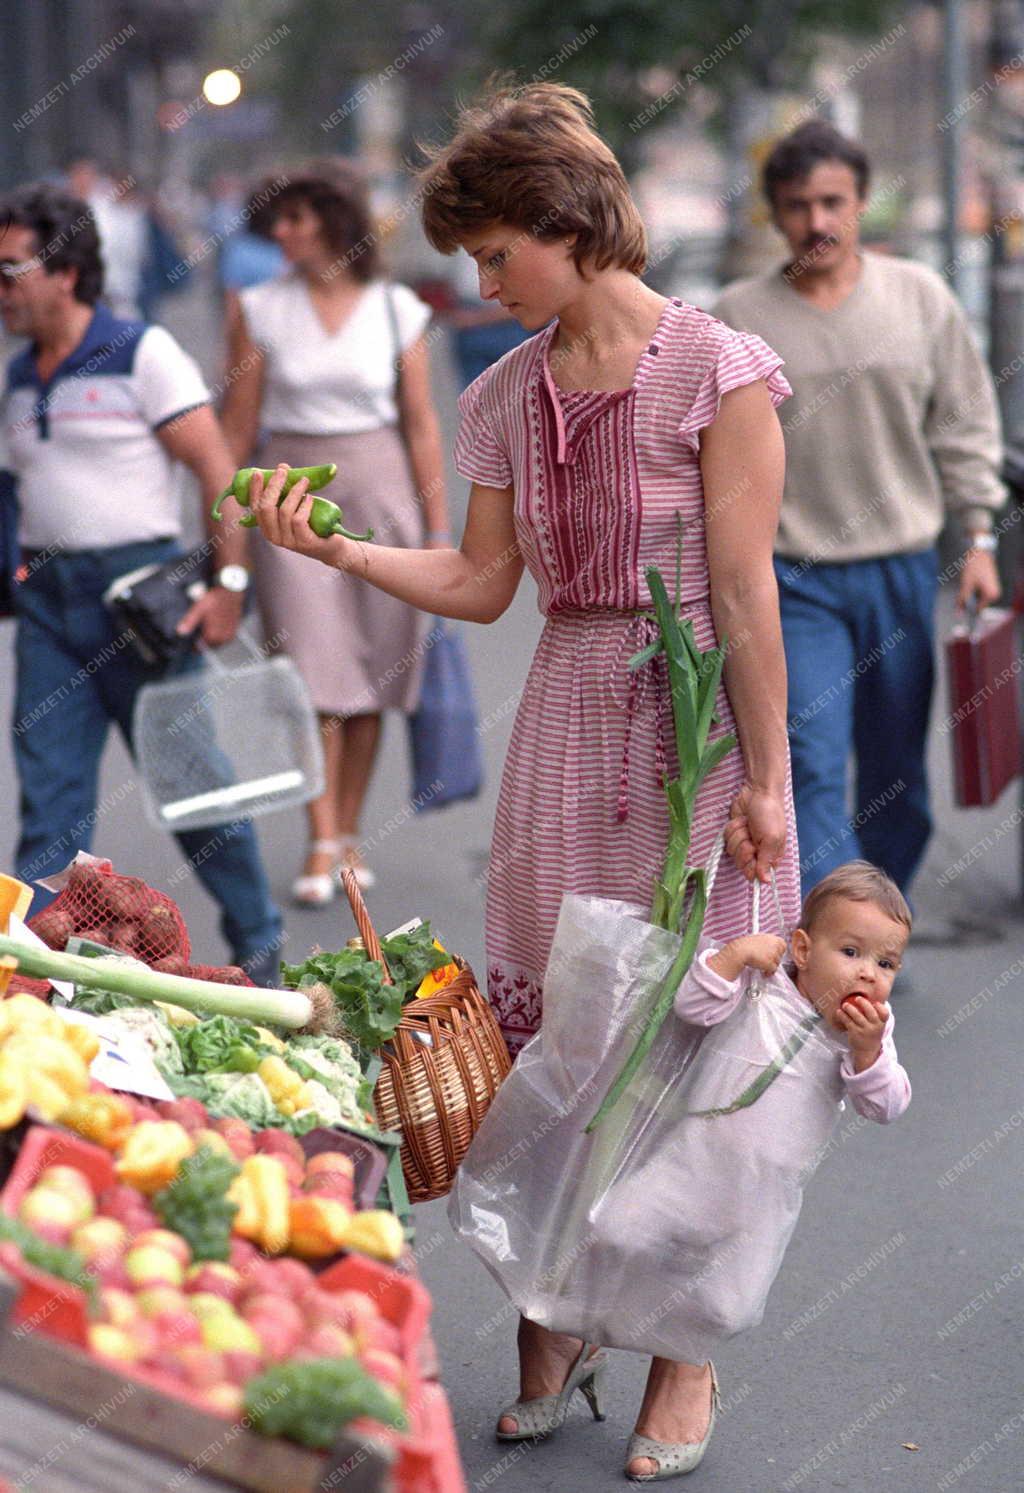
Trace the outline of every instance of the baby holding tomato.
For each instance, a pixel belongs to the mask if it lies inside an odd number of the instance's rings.
[[[700,949],[675,998],[676,1015],[691,1026],[709,1028],[623,1168],[589,1214],[604,1280],[621,1266],[623,1316],[606,1342],[630,1348],[629,1280],[646,1265],[674,1285],[658,1328],[664,1356],[702,1363],[719,1343],[758,1324],[800,1212],[804,1187],[829,1148],[834,1128],[848,1100],[860,1116],[885,1124],[902,1114],[912,1097],[909,1079],[896,1054],[889,997],[910,934],[911,912],[897,887],[881,870],[864,861],[853,861],[833,871],[808,894],[789,946],[778,935],[758,933]]]

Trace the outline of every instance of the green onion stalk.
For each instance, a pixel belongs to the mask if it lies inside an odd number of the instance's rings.
[[[259,1023],[295,1029],[307,1026],[314,1014],[314,1005],[309,996],[301,991],[269,990],[257,987],[235,987],[154,971],[143,965],[122,964],[117,961],[72,955],[30,945],[0,934],[0,960],[15,959],[19,972],[29,977],[70,982],[89,989],[100,989],[129,996],[141,1002],[164,1001],[201,1014],[221,1014]]]
[[[710,728],[717,723],[714,706],[726,656],[727,642],[703,652],[697,644],[691,619],[680,620],[681,544],[677,554],[675,603],[671,603],[660,571],[652,566],[645,572],[661,636],[629,660],[629,667],[637,670],[662,651],[666,656],[679,770],[679,775],[664,784],[670,815],[670,834],[662,873],[655,885],[650,921],[657,926],[683,935],[679,950],[656,992],[636,1044],[586,1129],[591,1133],[615,1107],[652,1046],[672,1006],[680,984],[693,959],[703,925],[708,895],[708,868],[688,866],[693,813],[699,789],[707,776],[737,744],[731,732],[709,743]]]

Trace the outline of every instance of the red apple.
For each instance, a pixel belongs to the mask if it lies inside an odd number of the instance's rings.
[[[102,1357],[120,1362],[135,1362],[139,1357],[135,1341],[124,1328],[120,1328],[108,1323],[92,1323],[87,1330],[87,1341],[92,1352]]]
[[[320,1173],[311,1178],[307,1178],[304,1186],[305,1194],[313,1196],[326,1198],[343,1204],[350,1212],[354,1210],[354,1191],[351,1179],[337,1173]]]
[[[300,1334],[285,1321],[278,1316],[269,1314],[254,1316],[249,1323],[258,1338],[263,1357],[270,1362],[279,1362],[287,1359],[293,1355],[300,1340]]]
[[[83,1221],[78,1201],[73,1197],[46,1188],[33,1188],[23,1198],[18,1210],[18,1218],[35,1233],[51,1242],[67,1245],[73,1228]]]
[[[189,1311],[168,1309],[156,1313],[151,1320],[160,1347],[169,1350],[189,1345],[198,1345],[203,1343],[202,1330],[199,1322]]]
[[[178,1349],[176,1355],[184,1371],[187,1382],[197,1389],[206,1389],[213,1385],[224,1381],[224,1367],[222,1354],[205,1347],[189,1345]]]
[[[160,1118],[177,1122],[191,1134],[196,1131],[207,1127],[210,1122],[208,1113],[202,1102],[195,1098],[187,1097],[168,1101],[158,1101],[155,1106]]]
[[[215,1413],[234,1419],[240,1417],[244,1410],[244,1394],[241,1387],[233,1383],[219,1382],[202,1391],[201,1396],[204,1407]]]
[[[43,1170],[36,1179],[35,1185],[53,1189],[69,1196],[77,1197],[90,1206],[89,1217],[95,1209],[95,1197],[91,1183],[84,1173],[73,1166],[65,1165],[51,1165]]]
[[[133,1245],[124,1258],[124,1265],[130,1279],[137,1288],[163,1284],[181,1286],[185,1273],[180,1258],[164,1249],[153,1246],[139,1246]]]
[[[275,1275],[282,1286],[294,1301],[300,1302],[309,1289],[316,1289],[316,1278],[309,1266],[302,1261],[286,1257],[277,1259],[274,1263]]]
[[[71,1246],[80,1253],[88,1263],[99,1264],[105,1261],[118,1258],[126,1248],[129,1237],[127,1229],[122,1222],[108,1217],[96,1216],[75,1227],[70,1240]]]
[[[243,1386],[262,1371],[264,1364],[263,1355],[239,1349],[231,1349],[223,1352],[224,1370],[227,1380],[234,1385]]]
[[[233,1313],[207,1316],[201,1323],[202,1340],[205,1346],[220,1352],[243,1351],[258,1356],[261,1352],[261,1341],[253,1326]]]
[[[300,1165],[304,1175],[306,1162],[305,1154],[300,1143],[295,1137],[284,1131],[275,1129],[265,1129],[256,1133],[254,1139],[256,1152],[282,1157],[290,1156]]]
[[[125,1267],[123,1253],[112,1259],[105,1259],[88,1267],[90,1272],[102,1286],[126,1291],[133,1291],[134,1287]]]
[[[405,1367],[397,1355],[378,1348],[367,1348],[359,1353],[359,1361],[366,1372],[383,1384],[396,1389],[403,1397],[407,1386],[407,1375]]]
[[[354,1163],[351,1158],[343,1153],[334,1151],[324,1151],[309,1158],[306,1168],[307,1178],[324,1172],[329,1173],[338,1173],[347,1175],[350,1179],[354,1179],[355,1171]]]
[[[163,1250],[177,1258],[184,1269],[191,1264],[191,1249],[188,1243],[183,1237],[171,1230],[163,1228],[151,1228],[136,1236],[133,1241],[133,1248],[152,1247]]]
[[[233,1153],[226,1137],[214,1129],[207,1127],[195,1130],[192,1137],[197,1150],[202,1146],[207,1146],[213,1153],[234,1158]]]
[[[323,1322],[331,1322],[353,1333],[363,1324],[376,1318],[378,1313],[374,1304],[364,1292],[356,1290],[328,1291],[317,1288],[306,1294],[301,1303],[306,1322],[313,1326]]]
[[[229,1248],[229,1264],[244,1275],[248,1267],[255,1259],[259,1258],[259,1253],[255,1245],[248,1240],[237,1237],[232,1237]]]
[[[185,1385],[189,1382],[185,1366],[181,1361],[179,1355],[171,1348],[158,1347],[151,1353],[145,1361],[145,1366],[154,1370],[167,1377]]]
[[[127,1291],[111,1287],[102,1287],[99,1293],[99,1304],[102,1321],[117,1327],[130,1327],[138,1318],[140,1313],[134,1296]]]
[[[361,1349],[381,1349],[393,1354],[400,1355],[402,1350],[402,1338],[398,1327],[379,1315],[358,1325],[358,1336]]]
[[[189,1300],[183,1291],[176,1287],[168,1285],[154,1285],[140,1290],[136,1293],[135,1300],[139,1311],[144,1317],[153,1318],[163,1312],[189,1312]]]
[[[254,1153],[255,1148],[253,1135],[250,1129],[241,1119],[234,1117],[225,1117],[214,1122],[214,1128],[224,1138],[236,1160],[243,1160]]]
[[[296,1303],[289,1297],[280,1292],[264,1292],[247,1295],[241,1307],[241,1316],[248,1321],[256,1317],[272,1316],[289,1325],[297,1334],[302,1332],[304,1326],[303,1315]]]
[[[342,1328],[334,1324],[324,1323],[312,1329],[303,1340],[302,1346],[312,1357],[351,1357],[355,1352],[355,1344],[353,1338]]]
[[[194,1292],[186,1296],[188,1308],[201,1322],[209,1318],[217,1316],[235,1316],[234,1307],[222,1296],[207,1292]]]
[[[242,1288],[243,1296],[264,1292],[279,1293],[275,1263],[261,1255],[257,1254],[240,1271],[243,1283]]]
[[[132,1235],[157,1226],[158,1220],[142,1195],[126,1184],[115,1184],[103,1190],[98,1199],[98,1212],[104,1216],[121,1220]]]
[[[187,1291],[220,1296],[233,1304],[242,1292],[244,1282],[240,1272],[229,1264],[217,1261],[209,1261],[196,1263],[186,1273],[185,1279]]]

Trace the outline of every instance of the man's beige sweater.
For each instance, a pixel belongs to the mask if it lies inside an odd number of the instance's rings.
[[[822,310],[793,288],[780,268],[727,287],[712,312],[736,330],[755,332],[786,361],[783,372],[795,394],[778,408],[786,446],[786,481],[776,551],[786,558],[844,562],[925,549],[937,539],[948,511],[970,526],[987,527],[1006,497],[998,474],[1002,448],[994,383],[975,345],[961,307],[939,274],[915,262],[863,250],[861,274],[851,293],[835,310]]]

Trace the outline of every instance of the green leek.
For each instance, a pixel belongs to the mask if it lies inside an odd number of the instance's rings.
[[[650,1049],[671,1008],[680,983],[692,961],[703,926],[708,890],[707,869],[688,866],[693,811],[701,783],[737,743],[731,732],[708,744],[709,729],[717,722],[714,705],[727,651],[727,642],[705,652],[697,646],[691,619],[680,620],[681,544],[677,555],[675,603],[671,603],[660,571],[652,566],[645,572],[661,637],[630,659],[630,669],[639,668],[664,650],[666,656],[679,769],[678,777],[664,783],[670,817],[670,834],[662,873],[655,886],[650,921],[657,926],[683,934],[679,951],[657,990],[643,1028],[632,1051],[587,1128],[591,1133],[615,1106]],[[689,912],[682,930],[683,913],[689,898]]]
[[[102,989],[129,996],[141,1001],[165,1001],[202,1014],[224,1014],[266,1025],[300,1029],[309,1024],[314,1009],[308,996],[300,991],[267,990],[257,987],[234,987],[154,971],[144,966],[128,965],[117,961],[70,955],[28,945],[7,936],[0,936],[0,960],[14,958],[21,973],[32,978],[67,981],[91,989]]]

